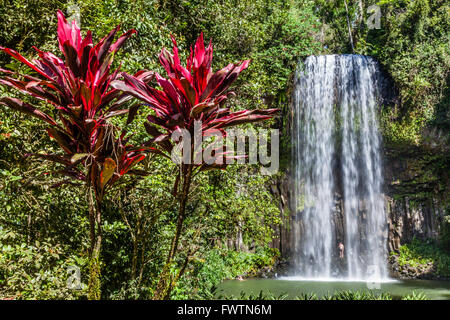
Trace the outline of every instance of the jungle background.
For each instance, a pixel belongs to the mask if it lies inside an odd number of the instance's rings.
[[[175,36],[181,51],[185,55],[201,31],[214,45],[214,69],[245,59],[252,59],[249,69],[242,73],[234,85],[236,96],[229,102],[234,109],[277,108],[283,109],[283,116],[255,127],[272,127],[282,129],[281,171],[273,176],[259,176],[257,166],[231,166],[225,171],[216,171],[199,175],[195,181],[178,258],[180,269],[187,256],[190,262],[186,272],[171,294],[173,299],[212,299],[215,286],[228,277],[257,274],[261,268],[273,265],[279,257],[279,250],[270,245],[286,212],[280,211],[280,196],[270,188],[287,173],[290,162],[290,142],[287,122],[292,79],[299,62],[309,54],[356,53],[375,56],[394,80],[399,95],[396,107],[383,110],[380,118],[385,145],[398,157],[413,153],[421,165],[417,170],[417,184],[411,186],[421,198],[439,192],[449,214],[448,194],[450,187],[448,177],[450,165],[449,37],[450,5],[446,0],[383,0],[379,1],[327,0],[220,0],[117,0],[93,1],[0,0],[0,46],[12,48],[30,58],[35,55],[32,45],[44,51],[57,51],[56,9],[66,11],[74,5],[79,8],[82,30],[92,30],[96,40],[120,23],[122,31],[134,28],[139,32],[130,39],[115,59],[115,64],[122,63],[122,70],[132,73],[143,68],[164,73],[157,59],[162,47],[171,48],[170,34]],[[87,283],[88,238],[87,203],[83,190],[68,186],[52,188],[57,180],[54,164],[26,158],[25,154],[57,149],[55,142],[49,139],[41,124],[30,118],[0,107],[0,298],[29,299],[82,299],[86,297],[86,286],[77,291],[67,288],[68,266],[81,267],[82,283]],[[102,299],[151,299],[174,233],[177,203],[169,194],[175,179],[173,164],[169,161],[148,157],[143,165],[151,174],[143,178],[130,177],[110,194],[104,209],[104,243],[102,251]],[[381,8],[381,29],[369,29],[365,21],[371,15],[366,9],[375,3]],[[141,107],[137,118],[132,124],[133,140],[142,141],[146,109]],[[450,229],[447,218],[438,245],[444,252],[450,248]],[[5,54],[0,54],[0,67],[15,70],[23,67]],[[0,86],[0,96],[20,95]],[[424,190],[422,178],[431,187]]]

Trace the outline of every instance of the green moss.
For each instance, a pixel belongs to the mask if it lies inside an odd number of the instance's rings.
[[[89,262],[89,278],[88,299],[91,300],[100,300],[101,298],[101,283],[100,279],[101,275],[100,270],[100,261],[98,256],[92,256]]]

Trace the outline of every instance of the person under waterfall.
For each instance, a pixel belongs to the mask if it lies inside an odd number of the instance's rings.
[[[338,245],[339,253],[339,258],[342,259],[344,258],[344,244],[341,242],[340,241]]]

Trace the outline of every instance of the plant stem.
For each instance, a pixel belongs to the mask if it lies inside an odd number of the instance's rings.
[[[182,192],[179,198],[179,211],[177,221],[176,232],[174,237],[172,241],[171,248],[164,267],[162,272],[153,297],[154,300],[166,299],[170,298],[170,294],[173,287],[172,278],[170,274],[170,270],[175,256],[178,250],[178,245],[185,218],[186,209],[186,205],[188,201],[190,186],[192,179],[192,174],[193,166],[190,164],[184,164],[182,168],[183,183],[182,188]]]
[[[349,18],[349,13],[348,9],[347,0],[344,0],[345,7],[346,11],[346,16],[348,29],[349,37],[350,42],[352,50],[352,53],[354,53],[354,49],[353,38],[352,36],[350,23]]]

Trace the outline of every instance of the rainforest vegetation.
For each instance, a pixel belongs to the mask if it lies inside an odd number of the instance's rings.
[[[375,57],[393,80],[398,94],[395,105],[380,111],[380,120],[385,146],[390,156],[413,158],[415,177],[400,194],[411,194],[418,200],[439,194],[446,212],[438,248],[426,257],[447,263],[440,270],[448,273],[448,251],[450,247],[449,193],[450,153],[450,106],[448,86],[450,63],[450,4],[444,0],[144,0],[67,1],[24,0],[0,0],[0,179],[0,299],[211,299],[219,282],[242,275],[256,275],[261,268],[274,265],[281,255],[271,244],[286,213],[280,211],[280,196],[270,188],[287,174],[290,161],[289,106],[293,77],[302,60],[309,55],[357,53]],[[181,113],[168,108],[157,91],[170,95],[172,89],[184,93],[184,103],[180,103],[185,123],[216,113],[208,128],[222,129],[229,126],[260,129],[277,128],[281,130],[280,171],[272,175],[260,175],[259,165],[177,165],[167,156],[174,146],[169,138]],[[426,252],[426,244],[416,243],[399,251],[402,262],[421,258],[411,252]],[[64,25],[62,16],[77,20],[83,39],[91,34],[93,46],[74,40],[70,22]],[[76,290],[67,285],[73,265],[80,268],[81,283]],[[188,83],[180,78],[187,60],[198,74]],[[371,28],[367,22],[375,12],[367,9],[373,5],[380,7],[379,27]],[[30,61],[40,59],[54,63],[32,68],[22,58],[4,48],[10,48]],[[205,100],[206,82],[215,80],[223,87],[209,91]],[[205,80],[210,67],[213,73],[226,67],[226,72]],[[62,82],[45,77],[46,71],[61,75]],[[73,83],[82,84],[86,90],[71,91]],[[364,293],[344,293],[339,296],[344,299]],[[371,296],[370,299],[389,299],[389,296]]]

